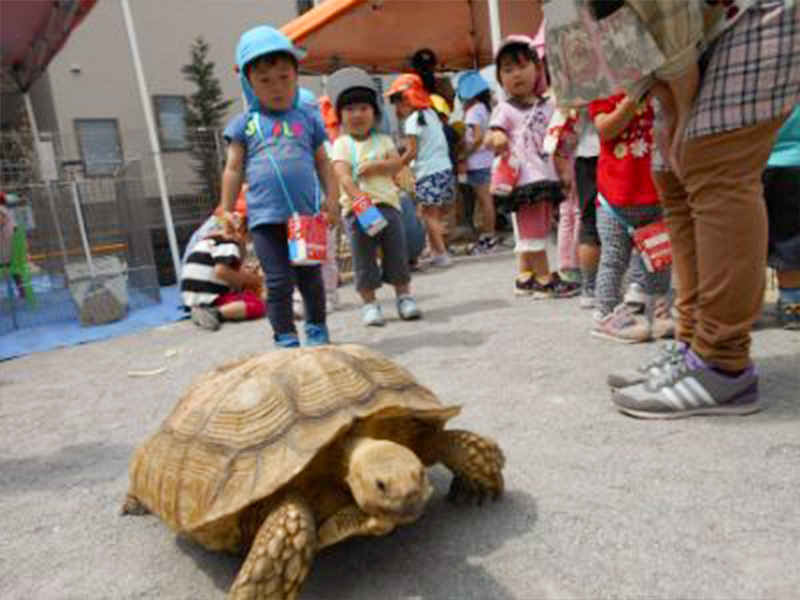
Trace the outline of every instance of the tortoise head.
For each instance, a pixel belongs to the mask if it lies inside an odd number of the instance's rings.
[[[346,479],[356,502],[366,514],[388,520],[397,524],[411,523],[420,517],[432,492],[432,488],[423,464],[414,452],[404,446],[387,440],[361,439],[355,443],[350,454],[348,475]]]

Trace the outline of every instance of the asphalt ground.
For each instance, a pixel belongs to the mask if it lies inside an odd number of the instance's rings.
[[[757,415],[651,422],[622,417],[611,405],[604,377],[611,368],[638,363],[656,350],[653,344],[624,346],[590,337],[590,313],[579,309],[577,299],[536,301],[512,296],[515,259],[508,253],[458,261],[452,269],[418,275],[413,283],[425,319],[411,323],[397,321],[389,289],[380,291],[389,324],[380,330],[362,327],[353,286],[342,288],[344,307],[329,318],[334,341],[365,343],[395,358],[447,402],[464,405],[454,425],[494,437],[506,452],[506,494],[500,502],[482,506],[454,506],[444,502],[450,474],[439,468],[432,473],[436,491],[425,519],[384,538],[358,538],[320,553],[301,597],[377,599],[681,598],[794,599],[800,592],[800,335],[767,325],[754,334],[754,354],[760,367],[766,410]],[[120,338],[16,359],[0,364],[0,597],[12,599],[222,599],[234,578],[242,558],[207,551],[175,536],[156,517],[123,518],[117,513],[127,487],[127,464],[134,446],[158,426],[192,378],[230,357],[271,348],[268,324],[264,321],[227,325],[213,334],[183,322]]]

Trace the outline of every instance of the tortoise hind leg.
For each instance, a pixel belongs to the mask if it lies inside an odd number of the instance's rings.
[[[138,516],[145,515],[150,513],[149,509],[137,498],[129,493],[128,493],[124,502],[120,510],[120,515],[129,515]]]
[[[246,558],[228,594],[228,600],[251,600],[296,599],[309,571],[317,545],[314,517],[305,500],[297,496],[289,496],[278,504],[267,516],[259,528]]]
[[[475,499],[480,505],[487,496],[495,500],[502,495],[504,487],[502,471],[505,461],[502,451],[495,442],[472,432],[460,430],[446,430],[440,432],[433,440],[432,455],[453,472],[454,476],[448,495],[448,500],[455,501],[463,500],[468,502]]]

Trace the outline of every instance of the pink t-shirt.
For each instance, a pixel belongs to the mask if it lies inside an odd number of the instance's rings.
[[[524,107],[508,101],[499,102],[493,111],[490,122],[490,128],[503,130],[509,137],[512,154],[520,161],[520,172],[517,186],[548,180],[557,181],[558,177],[551,156],[543,151],[543,143],[551,117],[555,109],[555,105],[551,99],[543,97],[535,101],[534,106]]]

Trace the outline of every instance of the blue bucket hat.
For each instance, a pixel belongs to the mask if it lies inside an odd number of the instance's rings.
[[[306,57],[306,52],[293,45],[291,41],[281,32],[269,26],[258,26],[243,33],[239,40],[236,50],[236,64],[238,68],[240,80],[247,102],[249,111],[257,111],[260,107],[260,103],[249,82],[245,72],[246,65],[260,56],[281,52],[289,54],[299,61]]]
[[[457,90],[457,95],[462,102],[467,101],[490,89],[489,83],[476,71],[468,71],[461,75],[458,81]]]

